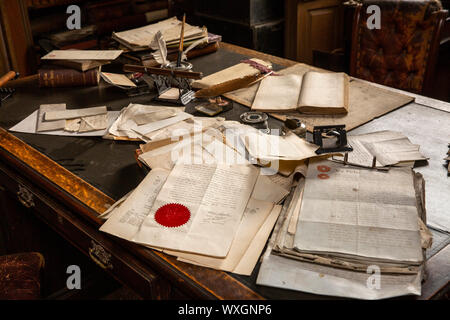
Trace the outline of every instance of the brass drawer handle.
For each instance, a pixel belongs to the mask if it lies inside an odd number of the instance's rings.
[[[106,251],[102,246],[98,244],[93,241],[91,241],[91,248],[89,248],[89,255],[92,260],[99,266],[103,269],[113,269],[113,265],[111,263],[111,254],[107,252]]]
[[[19,189],[17,193],[18,199],[26,208],[30,208],[35,206],[34,200],[34,196],[27,188],[22,185],[18,184]]]

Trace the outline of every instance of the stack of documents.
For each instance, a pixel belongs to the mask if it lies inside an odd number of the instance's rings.
[[[290,191],[268,177],[260,174],[260,170],[242,158],[229,164],[226,154],[235,152],[224,143],[220,135],[206,131],[200,137],[200,141],[187,138],[175,143],[152,149],[142,155],[152,169],[148,175],[136,189],[115,204],[113,208],[102,216],[108,219],[99,230],[177,256],[179,260],[216,269],[249,275],[255,266],[281,210],[280,203]],[[171,206],[174,211],[166,214],[169,220],[162,221],[158,215]],[[171,156],[176,151],[178,156],[175,160]]]
[[[426,160],[428,159],[419,152],[420,145],[412,144],[408,138],[400,132],[386,130],[366,134],[356,135],[349,135],[347,138],[349,144],[353,147],[353,151],[348,154],[346,161],[347,163],[365,167],[373,167],[380,168],[390,166],[414,166],[415,161]],[[343,156],[335,156],[334,159],[343,161]]]
[[[40,59],[65,67],[78,70],[83,72],[91,69],[100,67],[105,64],[107,64],[116,59],[120,56],[123,51],[121,50],[54,50],[49,53]]]
[[[276,227],[268,248],[264,256],[257,282],[259,284],[309,292],[318,294],[367,299],[378,299],[409,294],[420,295],[424,261],[424,249],[431,245],[430,234],[424,224],[424,192],[420,178],[415,176],[410,168],[391,168],[388,172],[348,166],[327,160],[310,160],[306,176],[297,186],[292,195],[290,203],[286,205]]]
[[[120,115],[108,130],[108,137],[119,140],[137,140],[150,141],[152,134],[159,130],[178,123],[193,117],[192,115],[185,113],[183,107],[170,107],[149,105],[131,104],[121,110]]]
[[[158,31],[160,30],[168,48],[174,47],[178,47],[180,40],[182,22],[175,17],[173,17],[157,23],[134,29],[121,32],[113,33],[112,38],[124,46],[131,51],[148,50],[154,38]],[[204,39],[206,43],[208,40],[208,36],[207,29],[189,25],[186,22],[184,29],[184,43],[185,47],[194,42],[200,39]]]
[[[107,106],[77,109],[66,109],[66,104],[49,104],[45,105],[41,105],[39,109],[34,112],[18,124],[8,130],[16,132],[68,136],[103,136],[109,127],[116,119],[119,113],[112,111],[107,111]]]

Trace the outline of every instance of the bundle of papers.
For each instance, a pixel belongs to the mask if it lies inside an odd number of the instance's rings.
[[[121,32],[113,33],[112,38],[127,48],[132,51],[146,50],[150,48],[150,45],[158,31],[161,31],[163,37],[166,43],[167,47],[177,47],[180,41],[181,29],[182,22],[175,17],[173,17],[154,24],[152,24],[142,27]],[[199,39],[204,39],[207,43],[208,36],[207,29],[189,25],[186,23],[184,27],[184,43],[185,47]]]
[[[54,64],[72,69],[75,69],[84,72],[92,69],[101,67],[103,65],[107,64],[116,59],[120,56],[123,51],[121,50],[54,50],[49,53],[41,58],[41,59]]]
[[[115,206],[104,215],[107,220],[100,230],[128,240],[148,246],[178,257],[179,260],[199,265],[249,275],[254,268],[281,209],[277,204],[285,198],[289,191],[273,182],[270,178],[259,174],[259,170],[248,163],[234,164],[226,163],[223,158],[213,150],[230,148],[214,136],[202,138],[203,142],[210,141],[206,145],[194,142],[198,148],[189,148],[190,153],[181,154],[169,167],[163,162],[155,162],[151,164],[152,169],[148,175],[136,189],[118,202]],[[158,216],[158,211],[173,204],[181,205],[189,211],[187,220],[179,225],[168,227]],[[151,153],[172,154],[173,146],[166,146],[148,151]],[[186,139],[175,144],[186,146]]]
[[[423,250],[431,245],[429,232],[423,223],[424,215],[424,192],[421,181],[414,175],[410,168],[393,168],[388,171],[379,171],[347,166],[329,160],[310,160],[306,178],[298,184],[288,205],[284,208],[264,257],[256,284],[272,286],[320,294],[365,299],[379,299],[410,294],[420,295],[420,287],[423,274],[424,254]]]
[[[406,136],[399,132],[386,130],[382,131],[359,135],[349,135],[347,138],[349,144],[353,147],[353,151],[347,154],[347,163],[366,167],[373,167],[373,162],[375,158],[375,167],[380,168],[387,166],[413,166],[415,161],[426,160],[428,159],[419,152],[420,146],[411,143]],[[335,156],[334,159],[343,161],[343,156]]]
[[[169,107],[149,105],[131,104],[121,110],[120,115],[108,130],[109,137],[120,139],[130,139],[148,141],[152,140],[148,136],[157,131],[190,118],[192,118],[192,115],[185,113],[183,107]]]
[[[46,105],[41,105],[40,108],[16,125],[9,129],[10,131],[26,133],[32,133],[52,135],[71,136],[102,136],[106,133],[107,129],[116,119],[119,113],[112,111],[107,111],[106,106],[78,109],[66,109],[66,104],[48,104]]]

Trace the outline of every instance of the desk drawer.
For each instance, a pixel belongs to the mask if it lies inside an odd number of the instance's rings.
[[[120,245],[121,239],[113,239],[100,231],[90,223],[78,217],[41,190],[35,187],[31,183],[0,162],[0,186],[6,190],[11,196],[15,196],[21,203],[79,250],[87,256],[117,280],[134,290],[145,299],[168,299],[171,289],[170,284],[154,272],[150,268],[128,252]]]

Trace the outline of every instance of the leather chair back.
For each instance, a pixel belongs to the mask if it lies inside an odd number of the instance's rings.
[[[440,31],[444,23],[448,11],[442,10],[441,4],[436,0],[366,0],[356,7],[352,33],[352,49],[350,67],[350,74],[355,77],[416,93],[425,94],[430,91],[433,80],[439,45]],[[371,5],[376,5],[380,7],[381,19],[381,28],[370,30],[367,25],[367,20],[373,13],[366,10]]]

